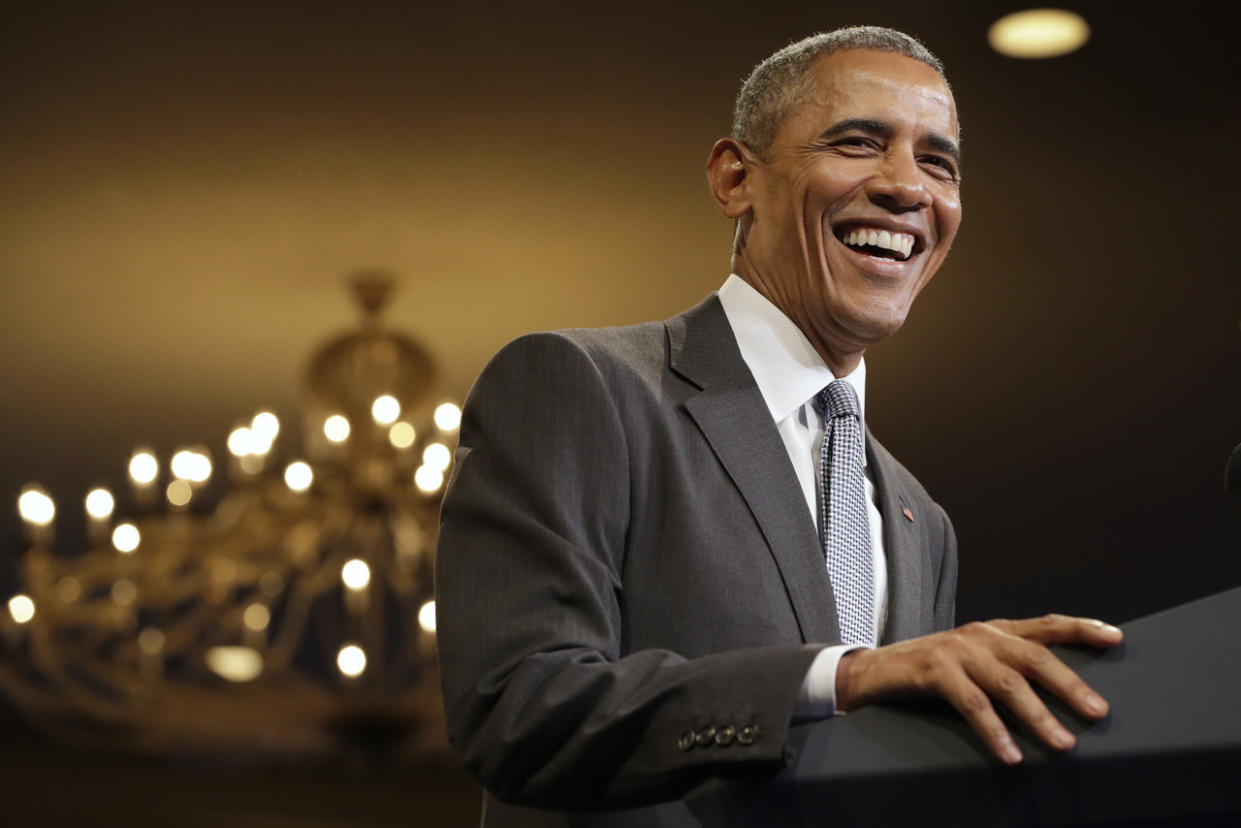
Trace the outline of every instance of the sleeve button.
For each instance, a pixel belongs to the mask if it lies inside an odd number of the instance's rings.
[[[725,747],[731,744],[736,736],[736,730],[731,726],[726,726],[715,732],[714,740],[717,746]]]
[[[677,743],[678,748],[683,751],[688,751],[692,749],[695,743],[695,735],[693,731],[687,731],[681,735]]]
[[[754,743],[759,733],[759,728],[755,725],[747,725],[741,729],[737,736],[737,740],[739,744],[748,746]]]
[[[717,731],[714,726],[709,726],[697,732],[696,739],[697,746],[704,747],[709,746],[712,742],[716,735]]]

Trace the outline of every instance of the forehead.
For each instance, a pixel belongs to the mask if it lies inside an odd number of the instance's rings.
[[[789,114],[789,121],[800,122],[803,127],[823,127],[844,118],[867,118],[920,127],[919,131],[936,132],[956,141],[959,132],[955,103],[947,84],[934,68],[925,63],[899,54],[865,49],[856,49],[829,54],[818,59],[805,79],[800,101]]]

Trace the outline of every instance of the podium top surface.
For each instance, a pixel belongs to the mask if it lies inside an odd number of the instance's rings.
[[[870,707],[852,714],[794,728],[788,743],[795,756],[787,767],[740,809],[751,816],[720,824],[754,825],[755,814],[764,814],[757,825],[799,824],[809,813],[833,814],[861,824],[882,824],[894,818],[938,816],[948,824],[1013,824],[1014,791],[1021,791],[1022,808],[1056,812],[1046,819],[1022,817],[1021,824],[1075,824],[1163,814],[1241,812],[1241,740],[1241,587],[1123,624],[1124,642],[1107,651],[1061,647],[1052,650],[1110,702],[1109,717],[1094,724],[1082,719],[1058,701],[1042,694],[1051,709],[1077,738],[1077,746],[1063,755],[1042,746],[1008,720],[1025,761],[1012,769],[993,759],[965,722],[945,702],[934,700]]]
[[[1042,696],[1077,739],[1077,746],[1067,755],[1081,761],[1145,753],[1174,754],[1178,752],[1236,748],[1241,740],[1241,587],[1124,624],[1125,641],[1108,651],[1060,647],[1053,648],[1061,659],[1109,701],[1110,713],[1106,720],[1091,724],[1076,716],[1057,700]],[[928,770],[993,764],[981,741],[947,704],[934,702],[869,708],[825,722],[802,726],[806,738],[799,752],[802,764],[813,760],[823,773],[843,778],[877,773],[924,772]],[[1013,733],[1028,763],[1039,763],[1060,757],[1015,728]]]

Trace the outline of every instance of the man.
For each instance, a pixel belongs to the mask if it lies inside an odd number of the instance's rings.
[[[592,811],[661,804],[591,817],[570,824],[697,825],[678,797],[711,776],[759,775],[780,765],[789,723],[905,695],[940,695],[957,707],[1002,762],[1021,759],[991,703],[996,699],[1047,744],[1066,750],[1074,740],[1029,688],[1036,680],[1090,719],[1106,715],[1106,704],[1046,649],[1047,643],[1115,644],[1121,633],[1097,621],[1059,617],[952,627],[956,571],[955,536],[944,512],[863,427],[864,350],[895,332],[950,248],[962,216],[956,107],[938,61],[917,42],[893,30],[862,27],[816,36],[777,53],[757,67],[739,95],[732,136],[716,142],[707,165],[711,192],[722,213],[736,222],[732,274],[716,296],[669,321],[626,328],[533,335],[509,344],[485,369],[467,403],[454,478],[445,499],[438,563],[439,645],[450,737],[469,768],[500,800],[539,808]],[[484,820],[489,824],[569,824],[567,817],[517,808],[490,798]]]

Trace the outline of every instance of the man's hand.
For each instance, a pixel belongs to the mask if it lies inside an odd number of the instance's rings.
[[[1001,760],[1011,765],[1021,761],[1022,755],[992,706],[991,699],[1000,701],[1040,739],[1056,750],[1069,750],[1076,740],[1050,712],[1029,685],[1034,680],[1088,719],[1101,719],[1108,713],[1108,703],[1049,651],[1046,645],[1082,643],[1105,648],[1121,642],[1122,631],[1097,620],[1050,615],[1034,619],[976,622],[954,629],[871,650],[852,650],[841,659],[836,676],[836,709],[850,711],[874,702],[914,696],[940,695],[952,704]]]

